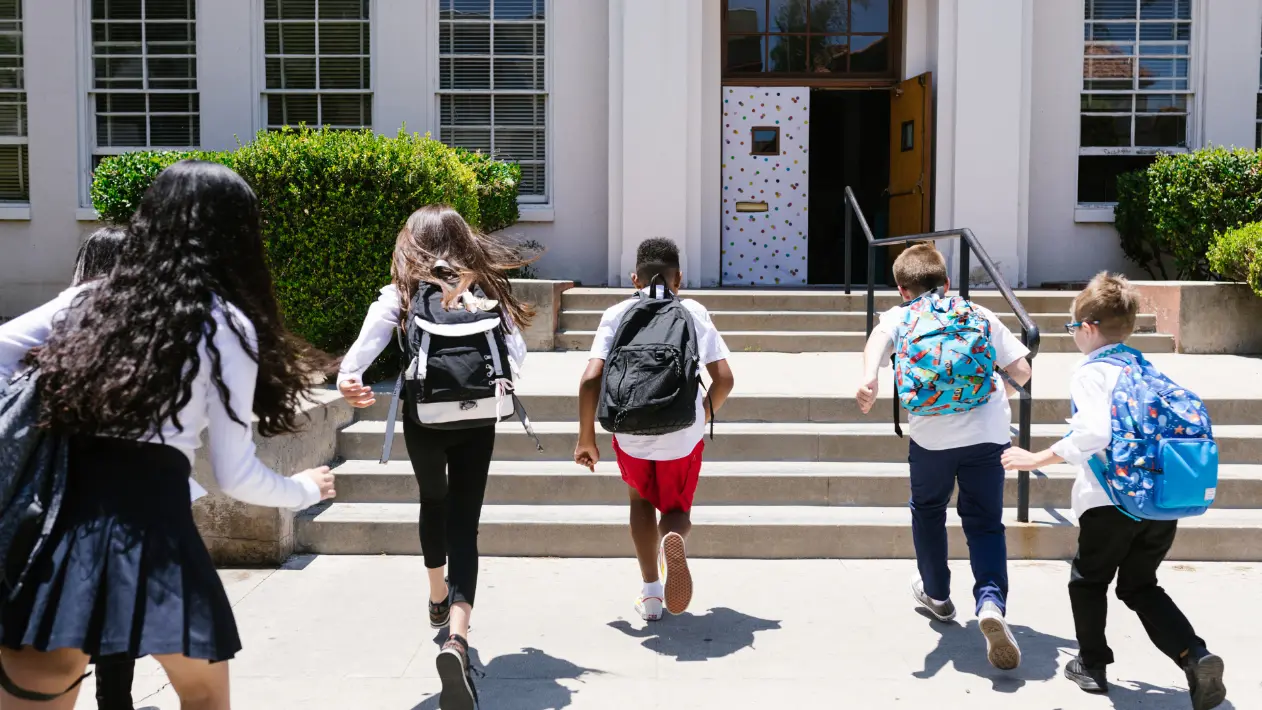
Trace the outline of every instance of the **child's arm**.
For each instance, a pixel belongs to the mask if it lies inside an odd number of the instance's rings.
[[[706,364],[707,371],[711,379],[711,383],[706,400],[707,421],[713,419],[714,413],[722,406],[734,387],[734,377],[726,358]]]
[[[873,331],[867,342],[863,352],[863,362],[864,372],[862,381],[857,390],[856,398],[861,410],[865,414],[869,412],[875,403],[878,390],[878,374],[881,366],[892,355],[893,343],[893,337],[883,328],[878,325]]]
[[[600,459],[600,455],[596,440],[595,427],[596,411],[599,398],[605,360],[592,357],[581,379],[579,393],[579,434],[578,441],[574,454],[574,460],[577,464],[585,466],[593,471]]]
[[[1112,440],[1112,426],[1110,393],[1106,385],[1107,370],[1101,366],[1084,366],[1076,371],[1071,382],[1071,397],[1076,407],[1076,413],[1069,419],[1070,433],[1049,448],[1039,452],[1031,452],[1014,447],[1004,452],[1002,459],[1005,470],[1033,470],[1056,463],[1065,462],[1080,466],[1097,453],[1106,449]]]
[[[1016,394],[1017,390],[1013,386],[1012,382],[1014,382],[1018,385],[1024,386],[1030,379],[1032,375],[1032,368],[1028,360],[1024,357],[1020,357],[1003,368],[1012,381],[1011,383],[1005,378],[1004,383],[1008,395]]]

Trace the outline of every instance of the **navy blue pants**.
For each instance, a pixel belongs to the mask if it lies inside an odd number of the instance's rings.
[[[1002,521],[1005,474],[1000,455],[1011,445],[988,443],[943,450],[928,450],[911,441],[909,451],[913,534],[918,566],[926,594],[935,600],[944,601],[950,598],[950,577],[946,520],[947,508],[957,482],[959,486],[957,507],[969,548],[971,565],[975,581],[974,592],[977,611],[985,601],[995,602],[1001,611],[1005,611],[1008,586],[1005,529]]]

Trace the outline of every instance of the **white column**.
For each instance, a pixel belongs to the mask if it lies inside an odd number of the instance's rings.
[[[1025,252],[1028,221],[1028,180],[1032,30],[1032,0],[941,0],[939,22],[940,75],[939,100],[939,161],[937,214],[939,227],[971,228],[1011,285],[1016,286],[1025,272],[1021,259]],[[944,152],[949,158],[945,167],[941,158]]]
[[[198,78],[202,147],[208,150],[232,150],[240,142],[250,142],[261,125],[261,89],[263,42],[261,7],[251,0],[216,0],[198,3],[197,32],[198,60]]]
[[[431,133],[437,138],[437,122],[433,117],[437,70],[437,6],[433,0],[376,0],[372,8],[374,14],[371,20],[372,40],[372,72],[374,99],[374,130],[392,136],[405,124],[409,133]]]
[[[1205,30],[1196,32],[1195,39],[1203,42],[1204,51],[1194,51],[1193,62],[1203,61],[1203,68],[1193,67],[1193,73],[1202,78],[1198,91],[1197,113],[1202,124],[1198,144],[1255,148],[1256,100],[1258,89],[1259,46],[1262,35],[1262,0],[1216,0],[1204,4],[1204,10],[1195,17],[1205,21]]]

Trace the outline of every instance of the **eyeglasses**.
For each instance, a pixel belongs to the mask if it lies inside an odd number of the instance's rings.
[[[1092,320],[1090,321],[1082,321],[1067,323],[1064,326],[1067,333],[1073,334],[1081,327],[1085,325],[1099,325],[1099,320]]]

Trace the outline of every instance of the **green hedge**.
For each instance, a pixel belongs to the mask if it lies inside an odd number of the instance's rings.
[[[477,180],[480,220],[480,226],[487,233],[494,232],[512,225],[517,222],[519,217],[518,198],[518,188],[521,178],[521,165],[494,160],[484,154],[457,147],[456,152],[461,161],[473,169]]]
[[[1216,235],[1246,224],[1262,220],[1262,156],[1255,150],[1212,148],[1185,154],[1160,156],[1140,177],[1122,176],[1118,181],[1117,225],[1126,255],[1152,273],[1155,266],[1166,277],[1163,261],[1173,267],[1171,276],[1181,279],[1211,279],[1216,271],[1206,257]]]
[[[1255,294],[1262,296],[1262,223],[1255,222],[1217,235],[1208,255],[1210,267],[1217,273],[1229,279],[1248,282]]]
[[[478,185],[478,170],[491,175],[504,170],[473,154],[465,155],[429,138],[402,133],[392,138],[365,131],[321,131],[304,129],[260,133],[253,142],[226,153],[135,153],[106,159],[96,171],[92,192],[95,207],[104,220],[121,224],[129,219],[145,190],[163,168],[183,158],[195,157],[220,162],[235,169],[253,188],[260,199],[268,258],[275,278],[278,298],[290,329],[324,351],[341,352],[355,340],[366,309],[389,279],[390,263],[396,236],[413,210],[427,204],[449,203],[473,224],[484,226],[479,210],[480,195],[485,194],[492,209],[492,226],[502,227],[509,218],[502,201],[516,198],[516,184],[503,181],[484,189]]]

